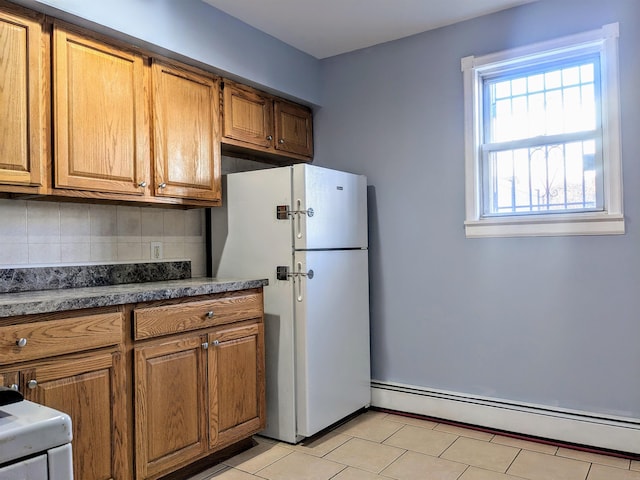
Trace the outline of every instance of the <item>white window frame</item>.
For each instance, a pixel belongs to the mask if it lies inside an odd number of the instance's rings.
[[[600,29],[479,57],[469,56],[461,60],[464,85],[465,121],[465,230],[467,238],[484,237],[548,236],[624,234],[625,230],[623,211],[619,89],[618,72],[618,45],[619,23],[606,24]],[[532,65],[536,62],[569,55],[573,52],[577,55],[587,50],[599,52],[600,57],[602,128],[602,145],[604,210],[595,212],[553,213],[522,215],[482,216],[482,171],[483,107],[483,78],[489,74],[524,65]]]

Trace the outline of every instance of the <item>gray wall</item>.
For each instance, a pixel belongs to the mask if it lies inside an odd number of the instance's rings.
[[[640,208],[639,176],[640,172],[640,54],[640,2],[633,0],[545,0],[536,3],[322,61],[323,107],[315,117],[317,164],[367,174],[370,187],[370,222],[372,354],[374,379],[512,400],[640,418],[640,226],[637,222]],[[621,236],[485,239],[466,239],[463,230],[464,208],[463,93],[460,59],[601,27],[615,21],[620,22],[620,43],[624,192],[627,234]]]
[[[319,104],[319,62],[314,58],[281,42],[214,8],[200,0],[120,0],[98,1],[76,0],[12,0],[17,3],[87,27],[124,39],[157,52],[206,67],[213,67],[218,72],[268,90],[281,93],[296,100],[311,104]]]

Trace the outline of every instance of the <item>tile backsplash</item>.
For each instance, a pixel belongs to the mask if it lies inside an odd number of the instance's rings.
[[[73,265],[93,263],[136,262],[151,262],[151,242],[162,242],[162,260],[191,260],[192,276],[197,277],[206,276],[205,209],[182,210],[144,207],[49,202],[0,199],[0,269],[20,266]]]

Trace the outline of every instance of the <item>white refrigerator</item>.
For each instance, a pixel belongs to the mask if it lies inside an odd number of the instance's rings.
[[[264,289],[267,421],[263,435],[290,443],[297,443],[370,404],[370,368],[367,205],[366,177],[304,164],[297,165],[226,175],[224,207],[211,210],[212,271],[216,277],[245,277],[268,278],[270,284]]]

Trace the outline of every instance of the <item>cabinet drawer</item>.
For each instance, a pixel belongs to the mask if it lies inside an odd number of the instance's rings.
[[[122,315],[119,311],[110,313],[94,314],[69,318],[43,321],[0,327],[0,364],[11,363],[30,360],[86,350],[120,343],[122,338]]]
[[[263,299],[261,293],[253,293],[167,305],[161,305],[136,308],[134,312],[134,334],[136,340],[197,329],[260,317],[263,313]]]

